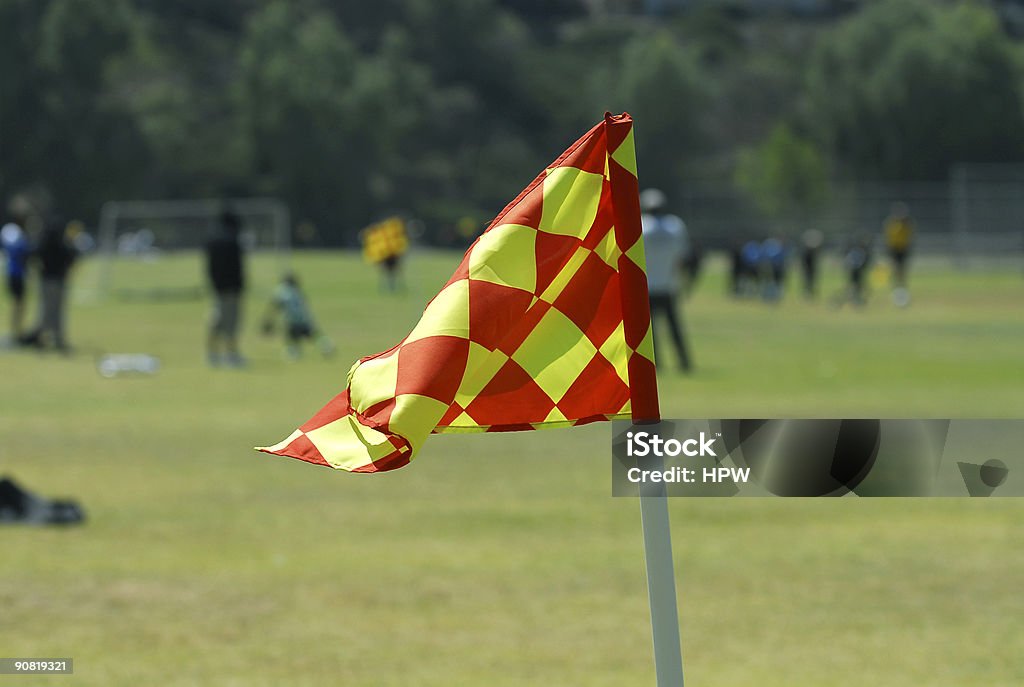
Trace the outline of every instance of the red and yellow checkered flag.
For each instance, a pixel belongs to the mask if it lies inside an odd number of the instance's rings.
[[[631,117],[609,115],[566,151],[501,212],[467,252],[455,274],[427,306],[418,324],[402,342],[387,351],[359,360],[349,371],[347,388],[285,440],[262,451],[356,472],[386,471],[406,465],[431,433],[531,430],[622,418],[656,420],[659,416]]]

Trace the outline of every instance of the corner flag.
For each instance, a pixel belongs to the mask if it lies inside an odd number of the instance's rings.
[[[431,433],[532,430],[621,418],[656,420],[659,414],[639,206],[631,116],[606,114],[605,119],[571,146],[512,201],[468,250],[455,274],[429,304],[412,332],[394,348],[359,360],[348,372],[347,388],[285,440],[262,451],[355,472],[387,471],[407,465]]]

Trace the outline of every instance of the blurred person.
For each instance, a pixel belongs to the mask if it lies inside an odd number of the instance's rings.
[[[10,319],[10,340],[15,343],[23,334],[27,265],[31,247],[26,233],[17,222],[13,221],[4,225],[0,231],[0,246],[6,258],[5,273],[5,286],[12,304]]]
[[[890,212],[884,223],[884,234],[886,246],[893,265],[892,282],[894,303],[901,307],[908,305],[910,300],[907,282],[907,265],[912,244],[914,230],[908,207],[903,201],[892,204]]]
[[[66,227],[66,237],[79,255],[85,255],[94,251],[96,247],[96,242],[92,235],[87,231],[84,223],[79,220],[72,220]]]
[[[761,243],[755,239],[751,239],[743,244],[741,248],[741,266],[740,293],[744,296],[750,296],[759,292],[761,279],[761,262],[762,258]]]
[[[678,274],[688,251],[688,240],[685,223],[680,217],[664,212],[665,196],[659,189],[647,189],[640,194],[642,231],[645,250],[652,332],[657,343],[656,321],[661,318],[666,321],[682,372],[692,371],[692,365],[684,336],[682,319],[678,312],[676,298],[680,287]]]
[[[360,232],[363,248],[364,259],[370,263],[377,264],[381,271],[380,292],[389,292],[406,291],[401,268],[403,258],[409,247],[409,234],[406,221],[398,213],[392,215],[367,227]]]
[[[20,339],[22,344],[39,347],[44,347],[49,343],[58,351],[66,353],[70,350],[66,341],[65,322],[67,279],[76,257],[77,253],[66,237],[64,230],[57,222],[50,220],[44,226],[39,243],[31,252],[31,260],[38,265],[40,280],[40,307],[37,325]]]
[[[85,519],[85,512],[77,502],[68,499],[54,500],[47,499],[27,490],[7,475],[0,477],[0,524],[57,525],[82,524]]]
[[[735,297],[740,296],[743,284],[744,270],[744,259],[742,250],[743,244],[738,240],[733,240],[730,244],[729,250],[730,266],[730,277],[729,286],[731,295]]]
[[[266,336],[273,333],[275,320],[279,314],[283,318],[286,356],[290,360],[297,360],[301,355],[301,344],[303,340],[317,338],[322,353],[326,358],[334,352],[334,343],[319,330],[310,312],[307,301],[295,274],[289,271],[283,278],[274,291],[263,319],[262,331]]]
[[[397,254],[385,257],[380,263],[382,273],[382,291],[386,291],[392,293],[405,290],[405,285],[401,270],[402,256]]]
[[[702,266],[704,255],[703,247],[699,241],[691,237],[689,244],[689,250],[683,260],[682,267],[685,278],[684,293],[688,297],[692,294],[699,276]]]
[[[818,264],[820,251],[824,241],[824,235],[820,230],[810,229],[801,234],[801,264],[804,294],[807,299],[814,299],[817,294]]]
[[[241,219],[234,211],[226,210],[221,214],[219,231],[206,245],[207,274],[214,293],[214,307],[208,333],[207,344],[208,363],[212,366],[244,367],[245,360],[239,351],[238,340],[242,296],[245,285],[245,269],[240,241]]]
[[[786,271],[786,250],[783,241],[776,237],[769,237],[761,244],[761,258],[762,296],[765,301],[776,302],[781,298]]]
[[[866,277],[872,261],[870,239],[864,235],[860,235],[849,241],[843,252],[843,263],[847,276],[847,288],[836,297],[836,304],[840,306],[847,302],[860,306],[866,304],[866,292],[865,287]]]

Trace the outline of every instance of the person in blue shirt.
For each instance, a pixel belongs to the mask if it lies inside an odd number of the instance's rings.
[[[742,266],[742,276],[740,282],[740,294],[746,296],[750,296],[758,294],[761,277],[761,262],[762,258],[761,243],[754,238],[744,243],[740,251],[740,255]]]
[[[765,300],[771,302],[778,301],[781,297],[784,283],[786,267],[786,251],[784,243],[778,237],[770,237],[761,244],[761,255],[763,263],[762,276],[763,281],[762,296]]]
[[[27,264],[31,249],[27,236],[19,224],[10,221],[0,229],[0,245],[6,258],[5,273],[5,282],[7,291],[12,303],[10,326],[10,336],[12,341],[17,341],[22,335],[24,318],[25,288]]]

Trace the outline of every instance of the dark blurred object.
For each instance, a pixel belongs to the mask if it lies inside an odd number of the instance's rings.
[[[810,300],[817,296],[818,262],[821,249],[824,243],[824,235],[819,229],[808,229],[801,235],[801,264],[803,279],[804,296]]]
[[[49,500],[27,491],[8,477],[0,478],[0,524],[59,525],[82,524],[85,520],[84,511],[78,503],[70,500]]]
[[[230,208],[226,208],[220,218],[220,230],[206,245],[206,259],[207,275],[214,292],[214,310],[207,337],[207,354],[209,364],[214,367],[225,364],[231,367],[244,367],[246,363],[238,348],[238,333],[240,318],[240,303],[246,282],[242,247],[239,239],[243,219]]]
[[[66,339],[65,318],[68,276],[78,254],[65,236],[64,224],[58,220],[51,218],[46,224],[38,244],[34,249],[31,258],[37,264],[40,281],[41,308],[38,322],[32,330],[22,336],[20,342],[26,346],[44,347],[48,343],[59,351],[67,353],[69,349]]]

